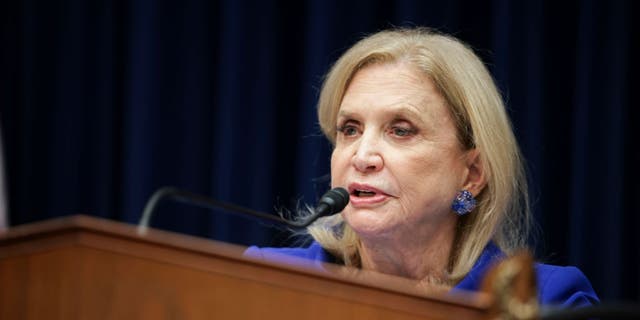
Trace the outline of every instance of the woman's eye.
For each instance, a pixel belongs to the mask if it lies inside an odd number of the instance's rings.
[[[357,128],[355,126],[351,125],[344,125],[339,127],[338,126],[338,131],[342,133],[345,136],[353,136],[357,134],[358,132]]]
[[[344,131],[343,130],[344,134],[349,136],[357,134],[357,132],[356,128],[352,127],[347,127]]]
[[[414,132],[414,130],[409,128],[395,127],[393,127],[391,131],[393,132],[391,133],[399,137],[406,137],[412,135]]]

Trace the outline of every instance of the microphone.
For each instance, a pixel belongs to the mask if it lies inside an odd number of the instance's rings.
[[[308,226],[316,220],[321,217],[335,214],[342,211],[349,202],[349,193],[343,188],[338,187],[327,191],[320,199],[317,206],[312,214],[303,220],[297,221],[292,221],[273,215],[250,209],[226,202],[221,201],[198,194],[172,187],[164,187],[159,189],[150,197],[145,206],[140,220],[138,224],[138,233],[144,233],[148,229],[149,223],[152,215],[162,200],[168,199],[209,209],[224,209],[228,211],[241,213],[250,216],[282,223],[295,228],[303,228]]]

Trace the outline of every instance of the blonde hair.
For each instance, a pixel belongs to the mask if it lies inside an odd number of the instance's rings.
[[[508,253],[525,245],[528,235],[530,216],[526,177],[522,158],[500,95],[486,67],[470,48],[457,39],[422,28],[383,30],[361,40],[343,54],[333,66],[324,81],[318,102],[318,118],[323,132],[331,142],[335,144],[337,115],[344,94],[351,80],[358,71],[370,65],[399,62],[407,63],[430,78],[446,101],[456,124],[459,142],[467,150],[478,149],[487,182],[486,187],[476,198],[479,204],[475,210],[459,219],[452,251],[449,261],[449,282],[457,282],[467,274],[487,244],[493,240],[503,250]],[[343,220],[340,214],[317,221],[307,230],[321,245],[348,265],[359,266],[360,262],[358,236]]]

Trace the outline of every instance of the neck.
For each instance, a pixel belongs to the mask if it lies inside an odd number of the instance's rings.
[[[442,232],[431,233],[426,232],[432,236],[424,237],[415,235],[409,239],[402,237],[394,239],[367,239],[361,238],[360,255],[363,269],[419,280],[446,282],[449,260],[451,255],[454,238],[454,224],[449,228],[441,228]],[[419,239],[419,241],[412,240]]]

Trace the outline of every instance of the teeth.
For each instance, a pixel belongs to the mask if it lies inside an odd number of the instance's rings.
[[[361,197],[366,197],[375,195],[376,193],[372,191],[360,190],[355,190],[355,192],[356,196]]]

